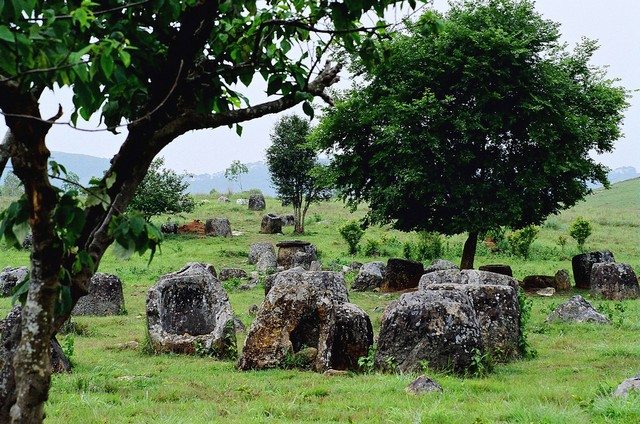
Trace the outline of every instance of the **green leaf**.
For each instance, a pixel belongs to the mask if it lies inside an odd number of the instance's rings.
[[[131,54],[124,50],[120,50],[119,52],[119,56],[124,66],[127,67],[130,65],[131,61]]]
[[[241,137],[243,132],[243,127],[241,125],[237,124],[236,125],[236,129],[235,127],[237,135]]]
[[[3,40],[12,43],[15,41],[14,35],[12,31],[6,26],[0,26],[0,40]]]
[[[20,245],[21,245],[29,234],[30,232],[30,228],[29,224],[25,221],[13,225],[12,230],[12,231]]]
[[[108,54],[103,54],[100,58],[100,62],[101,68],[106,78],[109,79],[111,76],[113,72],[114,68],[114,62],[112,57]]]
[[[310,103],[307,101],[305,101],[302,106],[303,110],[303,111],[310,119],[311,121],[314,117],[314,113],[315,114],[314,110]]]
[[[18,301],[23,304],[25,303],[27,294],[29,289],[29,285],[30,281],[29,274],[26,275],[24,279],[15,286],[12,290],[12,306]]]

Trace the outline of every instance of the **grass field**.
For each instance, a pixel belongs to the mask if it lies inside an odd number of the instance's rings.
[[[190,261],[209,262],[218,269],[229,266],[253,270],[246,260],[249,245],[257,241],[278,241],[292,238],[291,234],[273,236],[258,234],[262,214],[232,203],[220,204],[212,198],[201,197],[197,210],[179,221],[225,216],[242,235],[227,239],[177,236],[166,239],[161,251],[147,267],[148,257],[134,257],[124,262],[108,251],[99,271],[120,275],[125,287],[126,314],[113,317],[78,317],[73,319],[84,333],[59,337],[63,345],[73,344],[74,373],[54,376],[50,398],[46,410],[50,423],[257,423],[284,422],[441,423],[640,423],[640,396],[614,400],[609,394],[620,381],[640,372],[640,300],[619,302],[593,300],[594,304],[612,316],[614,326],[549,324],[543,321],[553,307],[567,299],[570,294],[549,298],[531,297],[533,314],[528,327],[529,340],[538,353],[537,358],[497,366],[492,374],[479,378],[461,378],[429,372],[443,387],[445,392],[418,397],[406,394],[404,388],[416,375],[353,374],[335,377],[290,370],[236,372],[233,363],[206,358],[174,355],[149,356],[126,343],[145,339],[145,292],[163,274],[177,270]],[[475,264],[509,263],[518,279],[530,274],[552,274],[560,268],[571,269],[570,258],[579,251],[571,238],[563,249],[557,242],[559,235],[567,235],[570,222],[580,215],[590,220],[595,230],[586,243],[588,249],[611,249],[618,261],[629,263],[640,272],[640,179],[615,184],[610,190],[598,191],[576,207],[546,220],[527,260],[490,252],[480,245]],[[418,237],[385,228],[369,228],[363,238],[379,240],[386,255],[379,258],[346,255],[347,247],[337,232],[340,225],[365,213],[361,210],[351,214],[339,201],[312,206],[307,221],[307,233],[303,238],[317,245],[323,265],[338,267],[356,260],[361,262],[401,255],[404,242]],[[351,293],[351,300],[370,314],[377,334],[384,305],[398,296],[372,293]],[[248,291],[228,290],[234,311],[248,328],[251,321],[247,308],[262,301],[263,287]],[[29,255],[1,246],[0,266],[27,265]],[[458,262],[462,248],[463,236],[446,237],[444,257]],[[268,199],[268,212],[289,212],[272,199]],[[6,313],[10,307],[9,299],[1,299],[0,312]],[[239,348],[243,344],[244,333],[238,333]],[[158,225],[168,217],[157,218]]]

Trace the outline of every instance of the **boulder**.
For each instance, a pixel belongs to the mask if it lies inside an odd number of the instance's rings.
[[[222,203],[226,203],[230,202],[230,199],[227,197],[222,195],[217,198],[218,202]]]
[[[261,228],[260,233],[267,234],[282,234],[282,222],[279,216],[272,214],[268,214],[263,217],[261,223]]]
[[[590,289],[591,267],[596,263],[606,262],[604,263],[614,262],[614,255],[609,251],[597,251],[593,252],[590,252],[577,255],[572,258],[572,266],[575,284],[576,288],[585,289]]]
[[[178,224],[173,222],[168,222],[161,225],[160,229],[163,234],[177,234],[178,232]]]
[[[570,276],[568,271],[564,269],[556,271],[555,278],[555,286],[554,286],[557,291],[566,291],[571,289],[571,281]]]
[[[358,273],[351,286],[351,289],[355,291],[370,291],[379,290],[383,280],[386,266],[383,262],[370,262],[363,265]]]
[[[633,269],[630,265],[621,263],[596,263],[592,265],[590,281],[591,287],[591,294],[595,296],[600,296],[606,299],[613,300],[617,300],[636,299],[640,297],[640,286],[636,275]]]
[[[240,198],[236,200],[236,204],[242,206],[247,205],[248,203],[246,199],[245,199]]]
[[[21,244],[22,248],[27,250],[31,248],[33,241],[33,237],[32,233],[28,233],[22,242]]]
[[[547,321],[551,322],[555,321],[574,322],[580,323],[587,322],[606,324],[610,323],[609,319],[595,310],[590,302],[586,301],[581,295],[575,295],[566,302],[560,305],[548,316]]]
[[[431,369],[463,373],[471,367],[477,352],[483,352],[482,338],[478,321],[469,296],[464,291],[454,290],[422,290],[404,294],[398,300],[389,304],[383,314],[375,359],[376,367],[386,370],[404,372],[420,372],[426,360]]]
[[[5,267],[0,274],[0,292],[2,296],[10,296],[14,287],[28,277],[29,273],[29,269],[26,267]]]
[[[309,255],[307,256],[300,256],[298,260],[307,260],[309,265],[312,260],[317,260],[316,248],[311,243],[299,240],[291,240],[277,243],[278,250],[277,257],[277,265],[283,267],[285,270],[296,266],[295,264],[294,257],[299,251]]]
[[[228,237],[232,237],[232,232],[230,223],[227,218],[215,218],[211,219],[207,219],[205,223],[205,235],[211,236]]]
[[[316,260],[315,260],[311,262],[309,269],[309,271],[317,272],[318,271],[322,271],[322,264],[320,261]]]
[[[420,376],[410,383],[406,388],[407,393],[418,395],[425,393],[434,392],[442,392],[443,390],[440,384],[434,380],[424,375],[420,375]]]
[[[147,296],[147,323],[149,341],[156,352],[170,352],[190,354],[205,353],[218,358],[233,358],[237,357],[234,317],[228,297],[216,276],[212,266],[199,263],[190,263],[179,271],[162,276],[154,286],[149,289]]]
[[[420,284],[420,290],[443,290],[448,291],[455,290],[463,292],[468,296],[476,315],[485,352],[490,353],[497,361],[507,361],[520,356],[519,345],[521,336],[520,325],[520,309],[517,292],[517,281],[507,276],[490,272],[471,270],[446,270],[423,275]]]
[[[486,264],[488,265],[483,265],[479,267],[480,272],[481,271],[486,271],[504,275],[511,277],[514,275],[510,266],[505,264]]]
[[[300,273],[306,271],[301,267],[294,267],[296,268],[291,268],[287,270],[283,270],[272,274],[268,276],[265,280],[265,296],[267,295],[273,286],[279,274],[285,272],[295,272]]]
[[[289,270],[278,274],[249,330],[238,366],[241,370],[287,367],[293,364],[320,372],[330,369],[357,369],[357,361],[359,357],[366,354],[373,340],[373,335],[370,321],[367,315],[358,307],[348,303],[348,297],[342,274],[330,272],[306,272]]]
[[[249,196],[248,204],[248,208],[249,210],[258,211],[265,210],[266,206],[265,197],[261,194],[253,194]]]
[[[523,278],[522,285],[523,289],[528,290],[538,290],[544,288],[551,287],[555,288],[556,282],[555,276],[541,275],[530,275]]]
[[[247,278],[247,274],[244,270],[237,268],[221,268],[219,275],[219,281],[225,281],[231,279],[236,279]]]
[[[428,273],[442,270],[446,270],[453,269],[458,270],[459,268],[457,265],[450,261],[441,259],[437,259],[432,261],[430,265],[425,269],[424,273]]]
[[[292,260],[291,267],[301,267],[306,270],[310,270],[312,262],[317,262],[316,259],[315,254],[305,251],[298,251],[293,255]]]
[[[392,258],[388,260],[383,280],[380,289],[383,292],[391,292],[400,291],[417,288],[419,282],[421,277],[424,273],[424,268],[422,263],[406,259]]]
[[[101,273],[97,273],[92,276],[88,286],[88,294],[79,299],[72,311],[72,315],[108,316],[122,314],[125,309],[122,281],[116,275]]]
[[[634,377],[624,380],[616,389],[613,393],[613,397],[627,397],[631,391],[635,391],[633,392],[640,390],[640,373]]]
[[[545,287],[547,288],[540,289],[536,291],[536,294],[540,296],[546,297],[550,297],[554,295],[556,291],[555,288],[551,287]]]
[[[277,268],[277,259],[274,252],[269,251],[260,256],[256,264],[256,271],[264,273],[269,272]]]
[[[248,258],[248,262],[251,264],[256,264],[261,256],[267,252],[271,252],[275,257],[275,249],[273,244],[269,242],[261,242],[257,243],[253,243],[250,247]]]
[[[280,217],[283,226],[291,226],[295,225],[295,219],[294,215],[290,214],[284,214],[286,215],[281,215]]]

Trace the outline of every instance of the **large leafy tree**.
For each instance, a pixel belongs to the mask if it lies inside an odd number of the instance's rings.
[[[276,113],[318,96],[330,101],[323,90],[337,81],[340,65],[320,67],[330,46],[338,43],[351,52],[374,58],[370,37],[384,33],[384,25],[364,29],[358,21],[362,14],[373,10],[379,14],[392,0],[347,2],[292,0],[245,1],[219,0],[145,0],[128,3],[122,0],[75,1],[0,0],[0,109],[10,130],[0,150],[0,171],[11,158],[14,171],[23,183],[25,195],[3,213],[0,229],[7,241],[17,244],[27,225],[33,234],[30,280],[26,288],[21,327],[10,338],[20,340],[17,350],[5,345],[9,351],[0,374],[0,422],[30,423],[41,421],[50,383],[49,339],[66,319],[75,301],[86,293],[88,283],[108,246],[115,242],[139,252],[155,247],[160,238],[156,228],[123,214],[156,155],[170,142],[190,130],[234,125],[272,113]],[[41,117],[39,99],[43,90],[72,85],[74,106],[71,125],[101,110],[103,120],[113,132],[126,125],[127,136],[105,175],[92,181],[82,197],[74,190],[63,192],[51,185],[50,178],[64,178],[65,168],[50,162],[45,136],[62,115],[62,109],[49,119]],[[240,93],[242,85],[249,85],[257,75],[267,80],[267,93],[276,97],[254,105]],[[311,56],[300,51],[315,52]]]
[[[283,117],[277,121],[271,135],[271,146],[267,149],[266,156],[267,162],[274,186],[277,190],[277,194],[283,205],[291,205],[294,210],[294,232],[298,234],[304,234],[304,219],[311,203],[330,198],[331,192],[326,175],[326,167],[318,162],[318,150],[308,142],[307,138],[310,132],[310,126],[309,121],[294,115]]]
[[[332,110],[328,110],[316,133],[317,140],[327,148],[335,150],[334,164],[337,174],[337,183],[349,203],[369,202],[368,219],[375,223],[394,223],[395,227],[404,230],[428,230],[451,234],[468,232],[461,263],[463,268],[472,268],[478,235],[497,226],[521,227],[539,223],[548,216],[573,205],[589,192],[587,181],[598,181],[607,185],[606,168],[589,157],[590,150],[601,152],[610,151],[619,135],[627,94],[589,62],[597,43],[585,40],[571,52],[559,41],[558,25],[541,17],[529,0],[484,0],[454,3],[445,18],[440,32],[427,31],[432,18],[418,20],[407,33],[399,34],[381,45],[389,59],[363,73],[364,84],[348,93]]]

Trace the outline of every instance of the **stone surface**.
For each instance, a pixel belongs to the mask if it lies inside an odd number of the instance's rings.
[[[156,352],[171,352],[191,354],[198,352],[221,358],[232,358],[237,357],[234,317],[228,297],[210,265],[198,263],[190,263],[179,271],[162,276],[154,286],[149,289],[147,296],[147,323],[150,343]]]
[[[283,214],[285,215],[280,215],[280,218],[283,226],[291,226],[295,225],[295,219],[294,215],[290,214]]]
[[[315,260],[311,262],[309,269],[309,271],[317,272],[318,271],[322,271],[322,264],[320,261],[316,260]]]
[[[434,380],[424,375],[420,375],[406,387],[406,391],[411,394],[418,395],[425,393],[434,392],[443,392],[441,385]]]
[[[561,269],[556,272],[554,278],[555,276],[555,287],[557,291],[566,291],[571,289],[571,281],[569,272],[565,269]]]
[[[266,206],[266,202],[264,196],[261,194],[251,194],[248,200],[248,208],[249,210],[258,211],[265,210]]]
[[[248,257],[248,262],[251,264],[256,264],[261,256],[266,253],[269,252],[275,256],[275,248],[273,244],[269,242],[258,242],[260,243],[255,243],[250,246]]]
[[[523,278],[522,285],[523,289],[528,290],[536,290],[548,287],[554,287],[555,289],[556,281],[555,276],[541,275],[530,275]]]
[[[536,294],[540,296],[546,297],[550,297],[554,295],[556,291],[555,288],[551,287],[547,287],[536,291]]]
[[[589,322],[606,324],[610,323],[609,319],[595,310],[590,302],[586,301],[581,295],[575,295],[566,302],[560,305],[548,316],[547,321],[551,322],[555,321],[576,322],[580,323],[585,322]]]
[[[283,272],[305,272],[305,270],[301,267],[294,267],[296,268],[291,268],[287,270],[282,270],[278,272],[272,274],[268,276],[265,280],[265,296],[267,295],[273,286],[279,274]]]
[[[475,353],[484,350],[478,321],[470,299],[466,293],[456,290],[421,290],[416,292],[403,294],[398,300],[389,304],[383,314],[375,359],[376,367],[386,370],[405,372],[418,372],[422,370],[423,361],[427,361],[430,368],[463,373],[471,366]]]
[[[5,267],[0,274],[0,292],[2,296],[10,296],[14,287],[28,276],[30,270],[26,267]]]
[[[163,224],[162,224],[160,228],[161,232],[165,234],[177,234],[178,232],[178,224],[173,222],[168,222]]]
[[[313,253],[306,251],[299,251],[294,253],[292,257],[291,266],[294,267],[301,267],[307,270],[311,270],[311,264],[316,261],[317,257]]]
[[[421,277],[424,273],[424,268],[422,263],[406,259],[392,258],[388,260],[383,279],[379,289],[383,292],[391,292],[400,291],[417,288],[419,282]]]
[[[237,268],[221,268],[219,275],[219,281],[225,281],[231,279],[236,279],[247,278],[247,274],[244,270]]]
[[[218,202],[222,203],[226,203],[230,202],[230,199],[227,197],[222,195],[217,198]]]
[[[22,242],[22,248],[27,250],[31,248],[33,241],[33,235],[30,233],[26,235],[26,236]]]
[[[310,255],[311,260],[317,260],[316,249],[311,243],[299,240],[291,240],[277,243],[278,250],[277,257],[277,262],[278,266],[282,266],[286,269],[294,267],[294,256],[299,252],[306,253]]]
[[[471,270],[445,270],[423,275],[420,284],[420,290],[443,290],[448,291],[455,290],[465,293],[469,298],[476,315],[481,334],[484,351],[490,353],[495,360],[502,361],[507,361],[520,356],[519,347],[520,335],[520,308],[517,293],[517,283],[513,278],[503,275],[490,272]]]
[[[640,297],[640,286],[636,275],[633,269],[630,265],[621,263],[594,263],[591,270],[590,284],[591,294],[595,296],[600,296],[606,299],[613,300],[617,300],[636,299]]]
[[[268,214],[263,216],[261,223],[260,233],[267,234],[282,234],[282,221],[278,215],[272,214]]]
[[[370,291],[379,290],[382,283],[386,267],[385,263],[377,261],[379,262],[370,262],[363,265],[362,266],[359,271],[350,288],[355,291]]]
[[[123,313],[125,309],[122,281],[115,275],[100,273],[96,273],[92,277],[88,286],[88,294],[79,299],[72,311],[72,315],[79,315],[102,316],[117,315]]]
[[[438,271],[452,269],[458,270],[460,268],[456,264],[450,261],[441,259],[437,259],[432,261],[430,265],[425,269],[424,273],[428,273]]]
[[[292,362],[303,368],[308,368],[321,372],[331,369],[356,369],[357,359],[368,351],[373,339],[373,335],[369,318],[360,308],[349,303],[343,275],[332,272],[306,272],[289,270],[278,274],[249,330],[241,358],[238,363],[238,368],[242,370],[285,367]]]
[[[613,397],[627,397],[630,392],[640,390],[640,373],[634,377],[624,380],[616,389],[613,393]]]
[[[207,219],[205,223],[205,234],[209,236],[230,237],[232,236],[232,232],[230,223],[227,218],[215,218],[211,219]]]
[[[590,289],[590,285],[591,269],[593,264],[603,262],[614,262],[614,255],[609,251],[594,251],[577,255],[572,258],[572,267],[574,278],[576,288],[585,289]]]
[[[481,271],[486,271],[500,274],[505,275],[511,277],[514,275],[510,266],[505,264],[486,264],[488,265],[483,265],[479,267],[480,272]]]
[[[247,203],[249,202],[245,199],[240,198],[236,200],[236,204],[242,206],[249,204]]]

